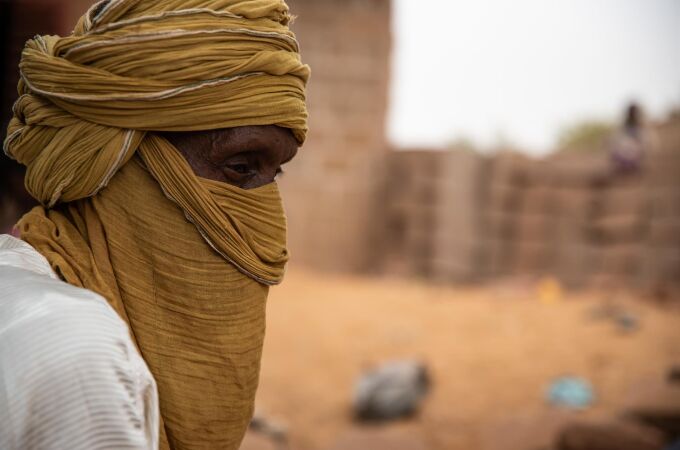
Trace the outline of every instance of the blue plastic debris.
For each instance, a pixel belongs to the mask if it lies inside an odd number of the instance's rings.
[[[547,392],[547,400],[552,404],[556,406],[578,409],[582,409],[588,407],[593,403],[595,398],[593,389],[590,383],[582,378],[566,376],[555,379],[550,385]]]

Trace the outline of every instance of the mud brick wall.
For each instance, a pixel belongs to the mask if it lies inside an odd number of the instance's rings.
[[[591,259],[588,236],[585,234],[591,219],[592,187],[607,171],[606,159],[593,157],[565,158],[539,161],[517,155],[500,155],[492,159],[488,175],[489,187],[485,201],[480,205],[485,226],[484,259],[485,275],[490,277],[523,274],[556,274],[569,282],[578,282],[588,271],[587,265]]]
[[[513,275],[555,275],[568,285],[579,286],[594,284],[602,286],[628,285],[645,286],[680,282],[680,184],[679,143],[676,125],[670,123],[656,129],[660,145],[651,151],[641,174],[623,175],[613,174],[605,155],[583,155],[535,160],[515,155],[503,155],[492,158],[487,176],[490,185],[486,197],[479,206],[484,226],[483,261],[482,268],[486,277]]]
[[[680,284],[680,116],[662,125],[657,129],[658,147],[658,153],[649,163],[649,171],[645,181],[648,198],[647,210],[650,217],[647,230],[647,238],[642,262],[641,277],[645,282],[653,284],[662,284],[671,279]]]
[[[374,267],[378,253],[372,250],[378,224],[376,197],[384,173],[386,149],[384,126],[387,104],[390,45],[390,0],[290,0],[288,5],[297,17],[292,26],[300,42],[303,60],[312,67],[312,76],[307,90],[310,133],[296,160],[289,164],[280,182],[289,219],[289,244],[294,263],[321,269],[348,271],[364,271]]]
[[[386,190],[388,194],[385,225],[382,237],[385,253],[383,269],[388,273],[399,274],[413,274],[441,280],[471,281],[477,277],[480,271],[480,245],[481,241],[479,217],[475,212],[481,200],[481,186],[485,161],[479,155],[461,150],[445,152],[437,151],[396,151],[389,155],[389,176]]]
[[[388,272],[417,275],[453,281],[478,280],[517,275],[556,276],[569,286],[601,285],[606,286],[628,285],[650,287],[680,284],[680,120],[676,118],[655,127],[656,145],[651,148],[642,172],[624,176],[613,172],[606,155],[560,155],[538,160],[517,154],[502,154],[486,157],[458,151],[439,152],[429,151],[393,152],[390,156],[385,222],[385,236],[390,245],[385,246],[384,269]]]

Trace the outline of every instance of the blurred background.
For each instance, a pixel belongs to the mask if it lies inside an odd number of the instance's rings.
[[[670,449],[680,434],[680,70],[680,3],[674,0],[447,1],[425,0],[289,0],[303,57],[314,72],[307,91],[311,130],[306,144],[280,180],[288,214],[291,261],[285,284],[272,290],[256,418],[242,448],[255,449]],[[91,0],[0,0],[0,117],[5,130],[16,95],[17,66],[24,41],[36,34],[68,34]],[[21,168],[3,156],[0,177],[0,228],[5,233],[32,202],[23,190]]]

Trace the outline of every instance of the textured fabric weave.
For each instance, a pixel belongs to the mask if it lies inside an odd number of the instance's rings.
[[[71,284],[100,293],[129,324],[134,338],[157,383],[163,427],[161,431],[161,449],[238,449],[252,414],[265,328],[267,285],[247,276],[206,243],[197,227],[189,221],[192,213],[181,210],[172,198],[173,190],[154,178],[140,157],[135,158],[121,169],[107,188],[95,196],[48,210],[37,206],[18,223],[22,237],[48,259],[56,272]],[[250,247],[285,248],[285,224],[276,184],[248,191],[193,177],[186,180],[194,191],[213,187],[224,191],[212,198],[216,203],[227,202],[233,214],[228,216]],[[172,169],[168,179],[190,176],[180,155],[176,154],[181,165]],[[267,205],[267,201],[276,205],[265,210],[272,222],[260,220],[257,209],[249,209],[248,205]],[[154,157],[140,149],[140,156],[150,160]],[[274,230],[270,235],[264,232],[269,226]]]
[[[0,448],[4,450],[82,450],[105,449],[155,450],[158,445],[158,401],[154,380],[131,340],[126,326],[103,298],[90,291],[73,287],[57,279],[45,258],[27,244],[7,235],[0,235]]]
[[[161,407],[161,449],[238,449],[252,414],[264,333],[267,286],[281,282],[288,257],[285,239],[286,221],[276,183],[248,191],[196,177],[178,151],[154,131],[207,130],[250,125],[276,125],[290,129],[302,144],[307,129],[304,90],[310,69],[300,62],[297,43],[287,26],[290,18],[285,2],[273,0],[104,0],[93,7],[80,21],[71,37],[42,36],[30,41],[22,54],[20,90],[4,151],[27,167],[26,187],[43,205],[26,214],[18,226],[22,237],[46,257],[57,274],[72,285],[87,288],[103,296],[129,325],[135,342],[157,381]]]
[[[247,275],[267,285],[277,284],[281,282],[288,257],[286,246],[286,219],[276,182],[255,189],[245,190],[224,183],[197,178],[183,156],[166,140],[159,136],[149,135],[142,144],[139,152],[150,171],[168,197],[184,211],[187,218],[196,225],[207,242],[221,255]]]
[[[129,160],[144,138],[145,131],[179,131],[216,129],[252,125],[277,125],[291,129],[301,144],[307,131],[304,86],[309,76],[309,67],[301,63],[297,41],[287,26],[290,19],[286,3],[274,0],[110,0],[97,4],[81,19],[71,37],[38,36],[26,44],[20,64],[19,99],[16,103],[4,145],[5,153],[28,167],[26,186],[33,196],[47,206],[93,195],[106,185],[116,171]]]

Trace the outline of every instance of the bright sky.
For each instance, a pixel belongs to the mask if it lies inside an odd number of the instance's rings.
[[[582,119],[617,119],[628,100],[637,99],[650,116],[662,116],[674,105],[680,105],[680,0],[394,0],[393,34],[394,48],[388,138],[398,146],[443,146],[457,139],[466,138],[485,146],[508,140],[538,155],[550,149],[560,129]]]

